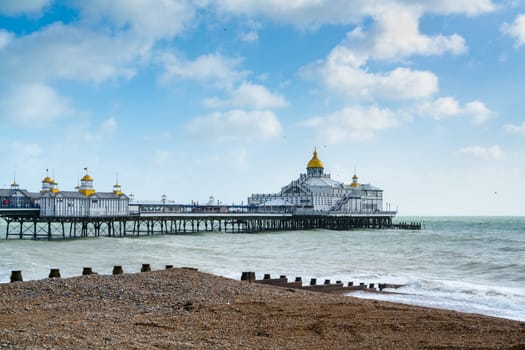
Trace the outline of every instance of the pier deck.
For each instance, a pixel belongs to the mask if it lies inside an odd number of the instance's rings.
[[[181,234],[216,231],[230,233],[251,233],[273,231],[322,229],[337,230],[368,229],[406,229],[417,230],[422,227],[417,223],[393,224],[391,213],[382,213],[346,215],[296,215],[289,213],[251,213],[247,212],[209,213],[142,213],[133,215],[117,217],[44,217],[39,215],[37,211],[12,211],[0,210],[0,217],[6,222],[4,234],[6,239],[70,239],[86,237],[118,237],[171,234]]]

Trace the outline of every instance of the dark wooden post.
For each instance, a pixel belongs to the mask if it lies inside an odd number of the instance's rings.
[[[116,265],[118,266],[114,266],[112,273],[114,275],[118,275],[123,274],[123,270],[122,266]]]
[[[60,272],[61,271],[57,268],[51,268],[50,271],[49,278],[59,278],[61,277]]]
[[[13,270],[15,271],[11,271],[10,283],[11,282],[16,282],[23,281],[22,274],[23,273],[19,270]]]

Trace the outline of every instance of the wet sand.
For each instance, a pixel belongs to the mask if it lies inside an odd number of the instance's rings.
[[[56,349],[344,349],[525,349],[525,323],[498,318],[327,294],[242,282],[187,269],[168,270],[112,276],[94,275],[69,278],[0,284],[0,349],[50,348]]]

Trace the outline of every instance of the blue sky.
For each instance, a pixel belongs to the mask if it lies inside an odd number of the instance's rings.
[[[18,1],[0,0],[0,187],[8,187],[14,178],[24,188],[37,192],[48,168],[62,190],[73,190],[86,165],[98,191],[110,191],[117,175],[124,191],[142,199],[159,199],[163,193],[176,202],[205,201],[211,195],[225,203],[241,203],[252,193],[274,193],[304,170],[315,146],[331,177],[350,183],[355,167],[361,181],[384,188],[385,199],[403,215],[524,215],[525,188],[525,5],[523,1],[457,0],[387,0],[383,1],[303,0],[210,0]]]

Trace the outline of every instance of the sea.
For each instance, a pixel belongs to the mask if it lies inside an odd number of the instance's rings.
[[[380,283],[403,284],[402,288],[389,290],[392,294],[359,292],[351,293],[355,297],[383,300],[459,311],[525,321],[525,217],[399,217],[395,221],[422,222],[423,230],[368,230],[336,231],[323,230],[293,231],[241,234],[210,232],[193,234],[114,238],[101,237],[70,240],[38,241],[13,239],[5,240],[5,223],[0,222],[0,283],[9,283],[11,270],[21,270],[24,280],[35,280],[47,278],[50,268],[59,268],[62,277],[79,276],[83,267],[91,267],[100,274],[111,274],[114,265],[122,265],[125,272],[134,273],[140,271],[142,263],[149,263],[153,269],[163,269],[168,263],[177,267],[195,267],[202,271],[239,280],[243,271],[255,271],[258,279],[269,273],[274,277],[284,275],[293,280],[299,275],[306,284],[314,277],[321,284],[325,280],[361,283]]]

